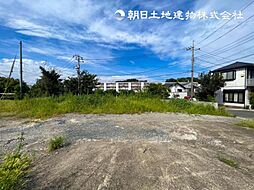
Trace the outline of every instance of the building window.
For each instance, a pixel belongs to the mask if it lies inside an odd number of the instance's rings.
[[[224,91],[224,102],[233,103],[244,103],[244,91]]]
[[[254,70],[248,70],[248,78],[250,79],[254,78]]]
[[[183,92],[183,90],[181,89],[176,90],[179,92]]]
[[[236,72],[234,71],[228,71],[230,72],[226,72],[222,73],[223,79],[226,80],[235,80],[236,76]]]
[[[244,97],[243,93],[239,93],[239,96],[238,101],[240,102],[244,102]]]

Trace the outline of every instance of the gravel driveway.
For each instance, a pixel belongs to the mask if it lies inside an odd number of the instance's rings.
[[[0,119],[1,154],[15,146],[15,139],[20,132],[24,132],[27,150],[35,152],[37,158],[34,164],[29,189],[160,189],[244,189],[249,190],[254,189],[254,130],[235,126],[239,119],[210,116],[200,116],[179,114],[148,113],[137,115],[87,115],[69,114],[43,121],[23,119]],[[64,135],[71,145],[53,153],[46,153],[48,139],[56,135]],[[240,164],[238,168],[231,167],[218,159],[221,155]]]

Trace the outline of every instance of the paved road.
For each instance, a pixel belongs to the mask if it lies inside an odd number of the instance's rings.
[[[228,108],[227,110],[232,114],[238,117],[240,117],[248,119],[254,119],[254,111],[240,109],[236,109]]]

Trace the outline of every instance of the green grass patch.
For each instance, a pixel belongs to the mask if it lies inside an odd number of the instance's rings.
[[[253,128],[254,130],[254,120],[243,120],[238,123],[236,124],[239,126],[245,127],[248,128]]]
[[[225,155],[220,154],[218,157],[219,161],[220,161],[224,163],[229,166],[233,167],[234,168],[239,168],[239,165],[237,161],[232,159]]]
[[[141,95],[124,95],[116,97],[109,95],[89,95],[79,96],[67,95],[65,96],[56,97],[38,98],[19,100],[6,100],[0,101],[0,115],[36,118],[46,118],[58,115],[69,113],[94,114],[129,114],[149,112],[175,112],[193,114],[217,115],[224,116],[230,116],[224,109],[215,109],[212,105],[197,104],[184,100],[171,100],[163,101],[159,98],[153,97],[145,97]]]
[[[28,171],[31,161],[31,160],[27,154],[23,152],[22,151],[23,143],[22,145],[23,138],[23,134],[20,139],[20,142],[16,150],[7,154],[6,154],[4,158],[0,164],[0,190],[8,190],[21,189],[25,188],[27,182],[24,178],[28,175]]]
[[[62,136],[58,136],[54,137],[49,140],[48,147],[49,151],[51,152],[55,150],[59,149],[65,146],[66,146],[65,138]]]

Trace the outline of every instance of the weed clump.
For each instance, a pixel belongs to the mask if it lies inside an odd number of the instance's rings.
[[[223,162],[224,163],[229,166],[233,167],[234,168],[239,168],[239,166],[238,162],[224,155],[219,155],[218,157],[219,161]]]
[[[51,153],[53,151],[59,149],[65,146],[66,145],[65,140],[66,139],[62,136],[58,136],[51,138],[49,141],[48,148]]]

